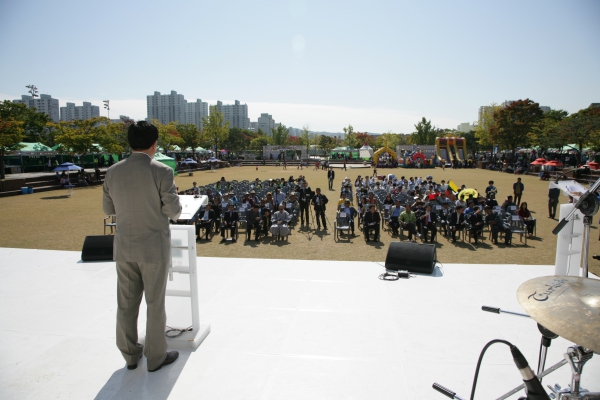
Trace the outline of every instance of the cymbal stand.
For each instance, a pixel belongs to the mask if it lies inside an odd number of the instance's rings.
[[[570,387],[562,389],[557,383],[553,388],[549,384],[548,387],[552,392],[551,397],[560,400],[582,399],[587,400],[600,400],[600,392],[590,392],[587,390],[580,387],[581,375],[585,363],[591,359],[593,355],[593,351],[584,348],[580,346],[570,346],[564,356],[566,361],[570,364],[572,372],[572,381]]]

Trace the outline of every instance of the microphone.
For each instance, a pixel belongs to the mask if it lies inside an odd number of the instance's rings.
[[[515,364],[519,370],[527,390],[527,400],[550,400],[550,398],[544,389],[541,383],[529,366],[527,361],[520,351],[515,345],[510,347]]]

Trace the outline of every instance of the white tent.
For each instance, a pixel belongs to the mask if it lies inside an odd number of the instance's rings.
[[[359,153],[359,157],[363,159],[365,159],[372,158],[374,153],[372,148],[366,143],[365,143],[363,147],[360,148]]]

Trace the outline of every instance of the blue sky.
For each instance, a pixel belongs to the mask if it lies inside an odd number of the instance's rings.
[[[236,99],[248,104],[251,121],[264,112],[271,113],[276,121],[295,127],[309,126],[311,130],[337,132],[351,123],[357,131],[410,133],[422,116],[442,128],[455,128],[459,123],[476,121],[478,106],[526,97],[553,108],[574,112],[600,100],[600,1],[395,1],[315,1],[311,0],[211,1],[88,1],[1,0],[0,5],[0,99],[15,99],[26,93],[25,85],[35,84],[42,93],[50,94],[63,103],[89,101],[100,106],[103,99],[111,99],[111,118],[123,113],[139,120],[146,117],[146,94],[175,90],[191,100],[231,102]]]

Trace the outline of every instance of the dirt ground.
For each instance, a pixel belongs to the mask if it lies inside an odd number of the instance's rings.
[[[361,234],[352,239],[334,243],[333,225],[340,184],[347,175],[353,182],[358,175],[372,174],[372,169],[350,168],[346,171],[336,169],[335,191],[328,191],[326,171],[311,167],[301,170],[291,167],[285,170],[281,167],[252,167],[235,167],[212,171],[195,172],[193,176],[181,175],[176,177],[176,182],[180,189],[190,188],[194,181],[201,185],[217,181],[223,176],[228,180],[260,179],[297,177],[300,173],[305,175],[312,189],[320,187],[330,200],[330,204],[327,208],[328,230],[317,232],[313,223],[310,230],[295,229],[287,242],[263,238],[260,242],[245,241],[242,235],[236,243],[220,243],[218,235],[211,242],[199,241],[197,247],[198,256],[265,258],[319,260],[384,261],[391,241],[399,240],[382,231],[380,243],[366,243]],[[103,235],[102,187],[76,188],[71,197],[66,196],[66,190],[16,196],[0,199],[2,212],[0,216],[0,246],[5,247],[80,251],[85,237],[89,235]],[[537,220],[537,234],[524,245],[515,235],[512,246],[494,245],[487,239],[477,248],[465,241],[454,244],[439,234],[437,240],[437,258],[443,263],[555,264],[556,237],[550,233],[559,221],[548,218],[547,203],[548,183],[531,176],[522,176],[525,188],[523,197]],[[437,169],[424,170],[409,169],[379,170],[379,174],[392,172],[399,176],[425,176],[430,173],[437,182],[443,179],[484,191],[489,180],[494,180],[499,191],[498,198],[499,202],[512,192],[512,184],[517,180],[515,175],[476,169],[463,170]],[[590,239],[590,254],[600,254],[600,243],[598,239],[597,219],[595,217]],[[590,259],[590,270],[599,276],[600,270],[598,261]],[[561,203],[567,202],[567,197],[561,196]]]

